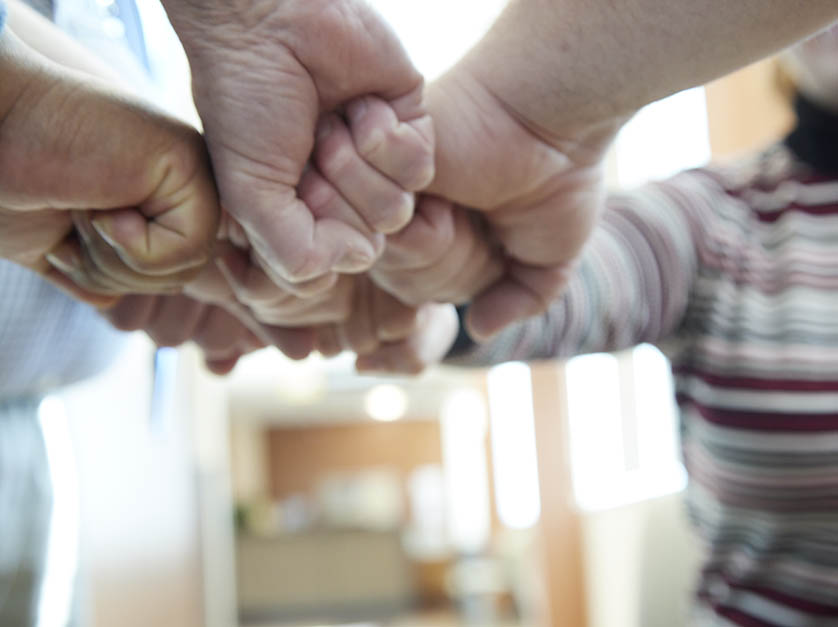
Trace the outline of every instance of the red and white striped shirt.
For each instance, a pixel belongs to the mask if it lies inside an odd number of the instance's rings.
[[[628,194],[612,196],[604,217],[566,294],[544,315],[507,330],[492,343],[467,349],[454,362],[478,364],[572,356],[580,353],[618,350],[646,341],[660,346],[672,360],[680,416],[684,460],[690,476],[688,503],[691,518],[706,547],[697,596],[696,625],[838,626],[838,180],[815,174],[782,145],[734,166],[694,170]]]

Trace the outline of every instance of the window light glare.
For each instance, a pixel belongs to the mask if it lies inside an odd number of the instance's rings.
[[[525,529],[533,527],[538,521],[541,511],[532,389],[529,367],[522,363],[509,363],[492,368],[488,375],[488,387],[494,479],[498,515],[502,523],[511,529]]]

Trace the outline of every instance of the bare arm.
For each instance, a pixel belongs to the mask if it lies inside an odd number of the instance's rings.
[[[104,63],[85,48],[38,13],[18,0],[8,0],[8,20],[7,25],[22,41],[45,57],[64,67],[73,69],[105,79],[112,83],[119,83],[119,77]]]
[[[543,313],[565,286],[571,268],[592,231],[604,199],[603,177],[605,153],[622,124],[637,108],[663,96],[703,82],[779,48],[838,18],[838,4],[831,0],[745,0],[739,3],[722,0],[513,0],[490,32],[462,61],[429,88],[428,99],[436,130],[436,176],[428,191],[482,213],[503,254],[506,270],[503,277],[474,297],[466,320],[471,334],[485,341],[513,322]]]
[[[196,131],[111,88],[108,83],[53,62],[31,48],[8,27],[0,34],[0,228],[0,255],[40,272],[81,298],[97,303],[109,300],[112,293],[178,288],[198,273],[214,243],[220,211],[202,139]]]
[[[838,19],[838,3],[832,0],[620,0],[513,0],[486,38],[472,52],[462,65],[525,121],[547,131],[566,131],[570,124],[585,124],[625,116],[646,104],[686,88],[697,86],[785,47]]]
[[[644,342],[658,342],[670,336],[679,326],[687,309],[690,292],[698,263],[694,241],[701,224],[706,222],[711,208],[681,183],[695,185],[701,183],[690,172],[667,183],[648,186],[630,194],[611,196],[604,215],[581,259],[580,265],[564,294],[541,315],[512,326],[485,344],[461,343],[449,361],[462,365],[484,365],[515,360],[529,360],[568,357],[585,353],[620,350]]]

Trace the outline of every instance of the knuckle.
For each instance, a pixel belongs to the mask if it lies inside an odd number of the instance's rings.
[[[340,179],[350,174],[355,160],[355,156],[351,148],[343,144],[333,146],[324,146],[319,153],[320,166],[324,172],[334,178]]]

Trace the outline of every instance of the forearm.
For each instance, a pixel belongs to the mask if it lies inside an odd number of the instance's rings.
[[[527,124],[546,132],[564,133],[572,128],[622,117],[659,98],[708,81],[780,49],[838,18],[838,4],[833,0],[653,0],[513,0],[493,28],[458,67],[469,72]]]
[[[450,362],[462,365],[484,365],[506,361],[566,358],[580,354],[620,350],[645,342],[656,343],[670,337],[678,327],[686,310],[697,261],[693,240],[697,216],[695,207],[680,206],[664,186],[651,186],[634,194],[612,198],[601,223],[595,232],[565,293],[542,315],[512,326],[488,343],[481,345],[463,343],[451,354]]]
[[[55,26],[27,6],[17,0],[9,0],[6,6],[8,10],[5,29],[0,32],[0,110],[0,123],[4,119],[10,108],[17,103],[24,93],[31,88],[36,91],[46,87],[58,76],[71,77],[83,83],[93,78],[102,80],[110,87],[118,86],[119,77],[94,55]],[[67,73],[68,69],[79,73]]]
[[[52,61],[66,68],[71,68],[115,83],[120,79],[108,66],[83,46],[28,6],[17,0],[8,0],[8,20],[7,27],[19,38],[31,48]]]

